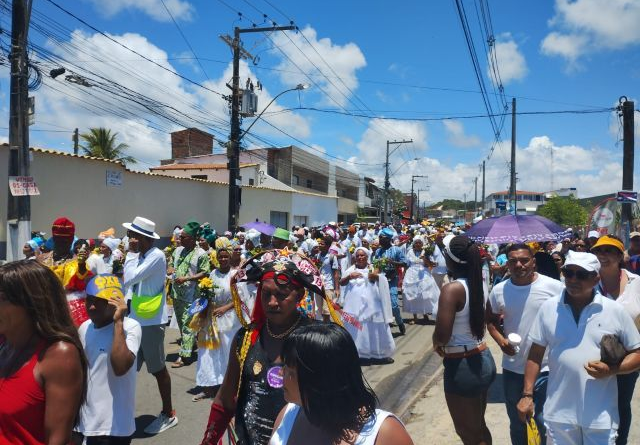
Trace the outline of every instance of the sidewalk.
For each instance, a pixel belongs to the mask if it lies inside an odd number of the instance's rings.
[[[415,405],[410,409],[411,415],[406,425],[415,445],[430,445],[436,442],[440,445],[459,444],[460,440],[456,434],[446,404],[443,387],[442,376],[440,376],[435,383],[426,391]],[[509,422],[505,409],[502,388],[502,370],[501,366],[502,352],[490,337],[487,341],[495,360],[498,374],[489,392],[489,401],[485,417],[493,438],[493,444],[510,444],[509,431]],[[633,418],[628,444],[640,444],[640,421],[640,396],[637,389],[632,404]],[[442,373],[442,367],[438,372]]]

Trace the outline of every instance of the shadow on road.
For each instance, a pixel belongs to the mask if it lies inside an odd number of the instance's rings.
[[[132,437],[133,438],[146,438],[153,437],[144,433],[144,428],[148,426],[156,417],[153,415],[146,414],[139,416],[135,419],[136,430]]]

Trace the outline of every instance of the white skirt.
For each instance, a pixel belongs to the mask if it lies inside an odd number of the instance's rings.
[[[235,335],[240,326],[236,317],[236,322],[233,328],[223,332],[219,332],[220,340],[220,347],[216,349],[212,350],[204,348],[198,348],[198,356],[196,374],[196,385],[203,387],[208,387],[221,385],[227,368],[231,345]]]
[[[356,345],[360,359],[379,359],[391,357],[395,350],[395,343],[388,324],[383,322],[364,321],[360,321],[362,330],[357,328],[351,324],[346,322],[344,323],[345,327],[352,337]]]
[[[408,313],[415,314],[436,314],[440,291],[436,283],[429,270],[425,268],[423,269],[413,267],[408,270],[403,283],[403,310]]]

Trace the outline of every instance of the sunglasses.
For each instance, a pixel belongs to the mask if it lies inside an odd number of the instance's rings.
[[[584,244],[575,244],[575,248],[586,248],[586,245]]]
[[[563,268],[562,271],[565,278],[569,279],[573,279],[574,277],[579,280],[583,281],[588,279],[594,276],[594,273],[592,272],[581,270],[576,270],[565,268]]]

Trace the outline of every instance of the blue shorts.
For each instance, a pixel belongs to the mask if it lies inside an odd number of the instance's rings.
[[[464,358],[443,358],[444,372],[444,392],[465,397],[477,397],[486,392],[496,376],[496,368],[494,360],[489,349],[485,350],[477,354]]]

